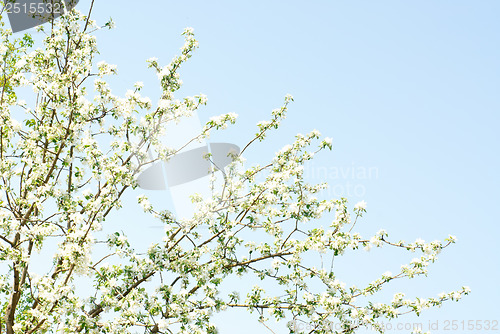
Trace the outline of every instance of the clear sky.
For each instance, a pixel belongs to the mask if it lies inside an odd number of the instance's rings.
[[[446,238],[448,234],[456,235],[459,241],[443,253],[438,262],[431,266],[429,278],[401,281],[396,288],[427,297],[468,285],[473,291],[459,303],[448,302],[442,308],[425,312],[421,317],[401,318],[401,322],[439,322],[439,333],[444,333],[445,320],[465,320],[500,320],[500,257],[498,249],[499,223],[499,197],[500,45],[500,2],[496,0],[346,1],[136,1],[96,0],[93,17],[103,24],[112,16],[117,28],[97,33],[102,60],[118,65],[119,79],[114,80],[114,93],[124,93],[137,81],[143,81],[152,97],[158,95],[156,76],[146,68],[145,60],[154,56],[165,66],[183,44],[181,33],[185,27],[193,27],[201,47],[180,72],[185,85],[178,96],[205,93],[210,103],[199,114],[201,121],[220,113],[235,112],[240,115],[237,125],[213,138],[243,145],[255,131],[255,123],[268,118],[271,110],[281,105],[286,93],[292,94],[295,100],[281,129],[258,149],[247,152],[249,161],[263,163],[298,133],[317,129],[334,140],[334,150],[321,155],[308,170],[311,179],[328,181],[332,185],[331,196],[346,196],[353,205],[362,199],[368,203],[368,212],[360,223],[359,231],[368,236],[384,227],[394,239],[413,241],[419,237],[427,241]],[[387,252],[376,250],[338,263],[346,278],[355,281],[367,274],[373,279],[387,270],[396,272],[403,261]],[[266,332],[256,321],[256,316],[238,312],[218,315],[217,320],[222,334]],[[155,223],[118,213],[110,224],[133,225],[140,229]],[[77,9],[88,10],[89,0],[81,0]],[[276,327],[276,333],[285,333],[284,327]],[[172,205],[165,192],[165,206]],[[134,203],[137,193],[127,198]]]

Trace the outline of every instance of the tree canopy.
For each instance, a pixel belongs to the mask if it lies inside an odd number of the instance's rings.
[[[145,253],[137,252],[125,234],[118,231],[106,236],[99,232],[121,206],[123,194],[136,188],[138,174],[159,160],[167,160],[182,149],[164,146],[161,141],[166,125],[191,115],[208,102],[204,95],[175,97],[182,84],[178,71],[198,47],[192,28],[183,32],[185,41],[180,54],[164,67],[154,58],[147,61],[149,67],[158,77],[161,98],[154,102],[141,94],[142,84],[138,83],[123,96],[114,95],[106,78],[117,73],[115,66],[94,60],[98,52],[95,31],[112,27],[112,21],[100,26],[89,16],[73,9],[47,25],[37,27],[46,36],[38,42],[28,35],[17,37],[2,23],[0,30],[1,79],[0,112],[0,306],[2,313],[0,332],[19,333],[217,333],[212,315],[233,308],[244,308],[255,313],[264,326],[270,318],[283,319],[283,331],[298,333],[297,323],[307,323],[311,333],[331,333],[330,322],[337,321],[341,327],[336,332],[351,333],[362,327],[373,327],[383,332],[380,321],[438,306],[448,300],[458,300],[470,291],[467,287],[434,297],[410,299],[401,291],[387,304],[377,301],[377,292],[396,279],[427,275],[428,267],[442,250],[456,241],[452,235],[441,241],[393,241],[385,230],[366,238],[356,232],[356,223],[366,211],[366,202],[360,202],[350,209],[346,198],[319,200],[317,195],[328,185],[308,183],[304,176],[304,165],[321,151],[332,149],[332,141],[315,131],[297,135],[292,143],[280,149],[272,160],[250,168],[245,167],[245,152],[265,140],[267,134],[279,128],[293,98],[287,95],[282,106],[272,111],[269,120],[257,124],[255,134],[222,172],[211,176],[211,198],[192,197],[197,206],[193,218],[180,220],[168,210],[152,206],[145,195],[137,199],[143,210],[164,224],[163,241],[152,244]],[[416,257],[396,273],[386,272],[366,286],[358,287],[341,281],[329,264],[318,268],[309,264],[308,254],[322,254],[331,258],[350,252],[382,246],[416,253]],[[277,285],[272,290],[256,284],[245,296],[226,290],[224,283],[229,277],[252,277]],[[211,132],[234,124],[238,115],[228,113],[210,119],[193,141],[208,138]],[[34,254],[49,249],[55,250],[44,273],[33,270],[30,261]],[[320,219],[329,223],[325,229],[314,224]],[[27,88],[33,89],[33,96],[22,100]],[[91,289],[82,289],[82,281],[87,281]],[[104,245],[107,251],[95,251]],[[147,151],[156,152],[152,159]]]

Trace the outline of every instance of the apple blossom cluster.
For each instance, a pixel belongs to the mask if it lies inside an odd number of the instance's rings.
[[[178,220],[170,211],[155,208],[143,194],[137,198],[140,208],[164,225],[163,239],[138,252],[123,231],[104,236],[101,229],[120,207],[123,194],[137,187],[136,175],[156,161],[168,159],[183,148],[165,147],[160,140],[168,124],[190,116],[208,101],[204,94],[176,99],[175,94],[182,85],[178,71],[199,46],[190,27],[183,32],[185,42],[179,55],[164,67],[154,57],[146,63],[157,74],[161,95],[157,102],[141,94],[144,84],[138,81],[124,96],[115,96],[105,78],[118,73],[116,66],[95,59],[98,53],[96,31],[114,26],[111,21],[100,27],[89,17],[74,9],[57,19],[51,27],[38,27],[46,38],[36,42],[28,35],[16,39],[0,20],[0,56],[3,60],[0,102],[0,257],[2,272],[0,279],[0,307],[4,310],[0,325],[8,334],[27,333],[218,333],[212,315],[229,309],[242,308],[258,313],[258,320],[265,324],[270,318],[307,321],[315,326],[314,333],[327,333],[326,320],[340,320],[346,334],[364,326],[382,330],[379,319],[393,319],[407,313],[419,314],[425,309],[438,306],[449,300],[457,301],[471,290],[467,287],[440,294],[436,297],[409,299],[401,291],[388,303],[377,302],[377,293],[392,280],[427,275],[429,266],[441,251],[456,240],[452,235],[443,241],[392,241],[383,229],[373,236],[363,237],[354,231],[357,220],[367,211],[364,200],[350,210],[346,198],[321,200],[319,195],[328,185],[307,183],[303,166],[321,151],[332,148],[332,138],[322,138],[318,131],[298,135],[266,164],[245,167],[244,153],[265,139],[269,132],[279,128],[294,97],[287,95],[282,106],[272,111],[270,120],[258,122],[256,133],[220,176],[210,175],[211,198],[192,195],[197,210],[191,219]],[[349,286],[330,268],[311,264],[311,255],[334,256],[379,247],[388,247],[417,254],[410,263],[402,265],[398,273],[385,272],[364,287]],[[212,130],[223,129],[236,122],[237,114],[229,113],[210,118],[199,135],[188,142],[207,138]],[[247,290],[228,292],[227,279],[242,276],[257,284]],[[18,99],[22,87],[31,87],[33,94],[25,101]],[[38,272],[32,268],[32,260],[46,264],[47,271]],[[84,282],[93,289],[89,295],[79,288]],[[53,250],[53,258],[36,256]],[[155,152],[158,158],[150,158],[147,152]],[[327,227],[318,226],[318,222],[327,222]]]

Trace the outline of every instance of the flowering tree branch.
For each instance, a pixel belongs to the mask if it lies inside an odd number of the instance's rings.
[[[236,122],[236,114],[230,113],[211,118],[198,135],[179,147],[167,147],[160,142],[167,125],[189,116],[208,102],[203,94],[176,100],[174,95],[182,85],[178,71],[198,46],[191,28],[183,32],[185,42],[180,54],[163,68],[154,57],[147,64],[158,76],[161,95],[154,108],[152,100],[141,95],[142,83],[138,83],[122,97],[114,95],[105,78],[118,73],[116,67],[105,62],[94,63],[97,52],[96,31],[114,26],[111,21],[100,27],[89,17],[93,6],[87,16],[73,9],[50,24],[50,29],[38,28],[46,35],[39,49],[31,37],[14,38],[11,30],[0,27],[1,82],[0,107],[0,260],[3,266],[0,282],[0,304],[3,311],[0,328],[8,333],[128,333],[140,328],[147,333],[216,333],[216,327],[211,321],[213,313],[232,308],[244,308],[259,314],[259,320],[267,329],[265,311],[278,320],[309,321],[314,327],[313,333],[328,332],[325,321],[335,319],[342,323],[343,332],[350,333],[363,326],[380,327],[378,319],[390,319],[439,305],[448,300],[458,300],[470,291],[467,287],[432,298],[405,299],[403,293],[396,294],[390,303],[377,303],[372,297],[392,280],[427,275],[428,267],[442,250],[455,241],[454,237],[428,243],[418,238],[415,242],[391,241],[384,230],[369,238],[354,232],[356,223],[366,210],[366,203],[359,202],[350,213],[346,199],[319,200],[317,196],[328,185],[308,183],[304,176],[304,165],[325,149],[332,149],[331,138],[322,139],[317,131],[297,135],[292,143],[276,153],[272,161],[245,169],[244,154],[266,138],[269,132],[279,128],[293,99],[289,94],[281,107],[272,111],[270,120],[259,123],[255,134],[223,172],[222,184],[213,173],[210,182],[211,198],[192,197],[197,210],[192,218],[180,220],[168,211],[154,208],[145,196],[139,196],[138,201],[144,211],[163,224],[165,231],[161,242],[152,243],[145,253],[138,253],[124,233],[116,232],[102,240],[102,227],[114,211],[121,209],[123,194],[137,188],[137,175],[157,160],[168,160],[191,142],[207,138],[213,130],[223,129]],[[383,245],[421,254],[395,274],[387,272],[364,287],[348,286],[333,269],[317,268],[311,264],[311,254],[329,254],[335,256]],[[248,290],[244,299],[236,292],[229,292],[228,279],[242,277],[272,285],[270,290],[257,284]],[[52,263],[45,272],[37,272],[30,263],[37,253],[55,249]],[[30,103],[18,99],[22,87],[31,87],[35,92]],[[92,289],[78,290],[81,281],[91,282]],[[156,158],[147,157],[149,150],[158,153]],[[317,224],[327,221],[327,229]]]

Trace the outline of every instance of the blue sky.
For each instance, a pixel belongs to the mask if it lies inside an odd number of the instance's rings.
[[[183,44],[180,34],[185,27],[193,27],[201,47],[180,72],[185,85],[178,96],[205,93],[210,103],[199,114],[201,121],[219,113],[236,112],[240,116],[236,126],[217,135],[214,139],[243,145],[255,131],[255,123],[268,118],[271,110],[281,105],[286,93],[292,94],[295,100],[281,129],[256,150],[249,151],[247,157],[252,162],[264,162],[298,133],[317,129],[334,140],[334,150],[323,154],[314,162],[310,176],[316,181],[326,181],[335,187],[331,196],[347,196],[352,205],[361,200],[368,202],[368,212],[359,224],[359,231],[369,236],[384,227],[394,239],[414,240],[418,237],[430,241],[456,234],[458,243],[447,249],[431,268],[429,278],[401,282],[396,288],[427,296],[469,285],[473,292],[459,303],[450,302],[440,309],[428,311],[420,317],[401,318],[401,322],[440,322],[440,330],[432,333],[448,333],[443,329],[446,320],[499,320],[500,280],[500,258],[497,248],[499,231],[498,207],[500,182],[497,173],[499,169],[500,55],[500,1],[472,1],[262,1],[150,1],[145,4],[137,1],[96,0],[93,17],[103,24],[111,16],[118,28],[97,33],[101,53],[100,58],[118,66],[119,78],[114,79],[114,93],[124,93],[137,81],[143,81],[152,98],[158,95],[156,76],[146,66],[145,60],[154,56],[166,65]],[[368,272],[376,276],[387,270],[395,272],[402,262],[393,252],[374,251],[338,262],[339,270],[345,270],[345,277],[355,281]],[[217,318],[221,334],[265,332],[265,328],[255,322],[256,317],[237,312],[233,315],[221,314]],[[140,220],[127,221],[126,215],[116,214],[117,224],[150,224]],[[87,11],[90,0],[81,0],[77,8]],[[373,171],[363,178],[350,172]],[[284,328],[277,327],[276,333],[285,333]],[[165,194],[165,205],[172,205]],[[128,199],[135,202],[135,193]]]

